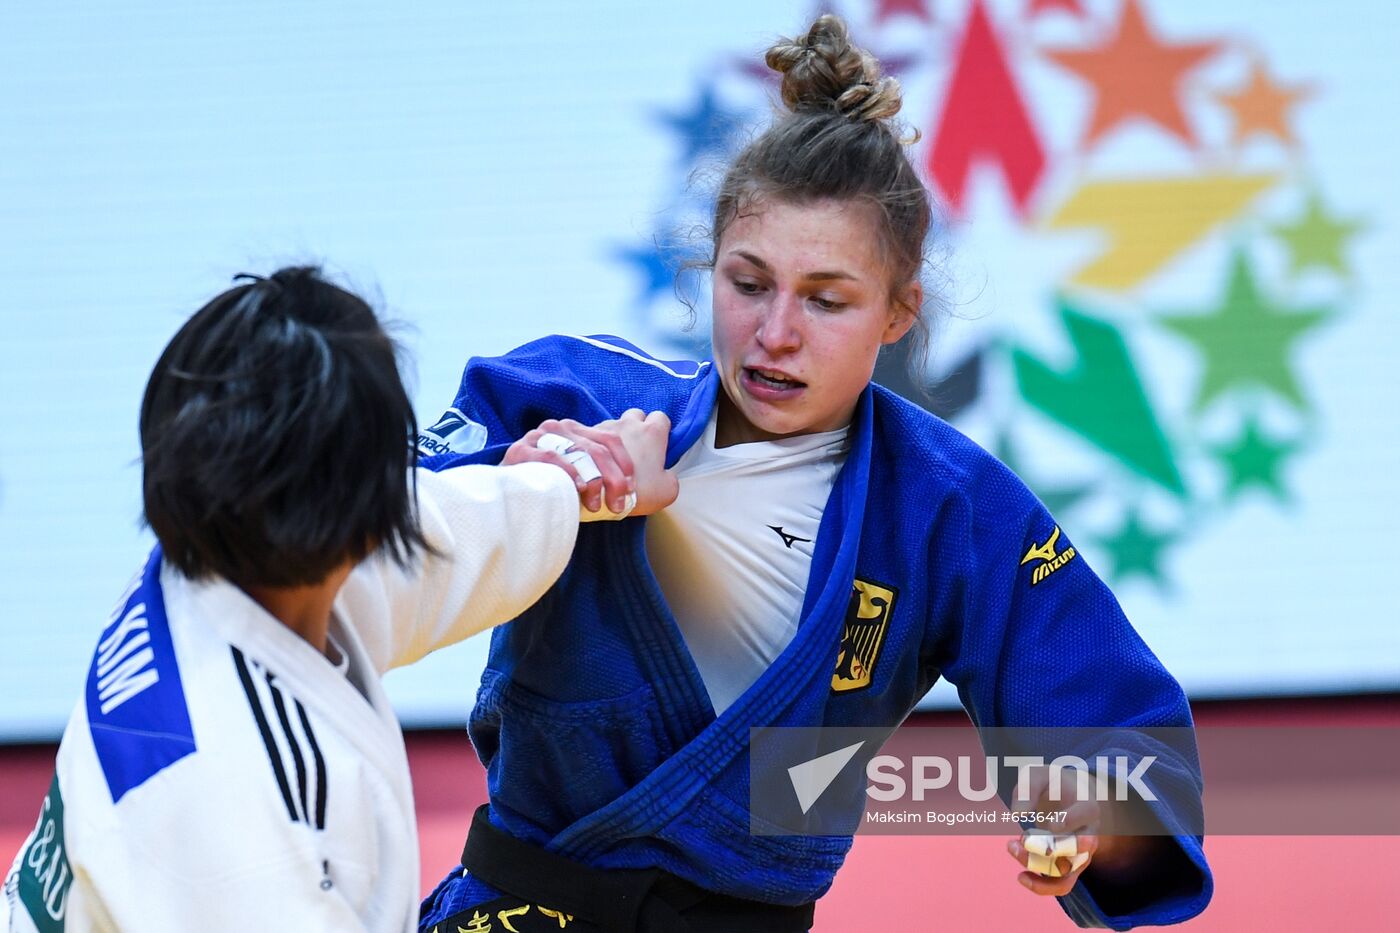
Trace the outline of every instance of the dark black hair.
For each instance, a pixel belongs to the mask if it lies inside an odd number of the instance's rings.
[[[282,587],[317,584],[346,559],[359,560],[383,546],[402,564],[423,544],[411,474],[416,419],[398,371],[397,348],[366,301],[326,281],[315,267],[292,267],[236,286],[215,297],[184,324],[162,353],[147,384],[140,415],[145,519],[161,543],[165,559],[191,578],[219,575],[241,586]]]

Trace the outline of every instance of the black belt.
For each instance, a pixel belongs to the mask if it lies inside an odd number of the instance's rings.
[[[605,870],[593,868],[518,839],[490,824],[487,805],[476,810],[462,856],[461,865],[477,878],[515,897],[573,915],[610,933],[673,933],[722,931],[726,933],[806,931],[813,924],[814,904],[792,907],[768,904],[711,892],[663,870]]]

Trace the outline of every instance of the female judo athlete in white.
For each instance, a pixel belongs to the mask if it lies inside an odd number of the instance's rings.
[[[668,422],[636,411],[593,429],[586,464],[521,439],[499,467],[468,467],[436,473],[412,470],[413,414],[396,369],[394,347],[365,303],[306,269],[288,269],[217,296],[183,326],[149,379],[141,419],[146,517],[161,542],[123,597],[99,638],[85,689],[65,732],[36,826],[6,879],[0,926],[11,931],[412,930],[416,924],[419,873],[415,813],[402,733],[379,679],[384,672],[520,614],[548,588],[568,560],[580,521],[649,511],[673,499],[676,484],[662,472]]]

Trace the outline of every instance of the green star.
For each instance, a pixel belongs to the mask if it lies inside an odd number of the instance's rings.
[[[1272,225],[1270,229],[1287,245],[1290,254],[1289,269],[1291,275],[1296,276],[1310,268],[1329,269],[1341,278],[1350,279],[1351,271],[1343,254],[1344,248],[1350,239],[1364,228],[1364,224],[1356,220],[1346,221],[1328,213],[1322,203],[1319,193],[1315,189],[1310,191],[1304,212],[1297,220],[1289,224]]]
[[[1205,371],[1196,402],[1198,412],[1229,389],[1242,386],[1269,388],[1304,412],[1308,408],[1288,362],[1296,338],[1333,315],[1330,308],[1283,309],[1260,293],[1244,251],[1237,252],[1235,256],[1222,304],[1208,314],[1172,315],[1162,319],[1163,325],[1196,344],[1204,357]]]
[[[1240,436],[1233,445],[1214,447],[1213,451],[1228,469],[1226,499],[1235,500],[1247,487],[1259,487],[1270,490],[1279,501],[1288,501],[1289,495],[1279,475],[1284,459],[1298,450],[1300,445],[1286,442],[1273,442],[1260,433],[1257,420],[1252,419],[1246,423]]]
[[[1112,536],[1098,538],[1099,543],[1108,551],[1113,563],[1112,576],[1116,583],[1133,575],[1151,578],[1161,587],[1167,583],[1160,565],[1164,549],[1177,539],[1178,535],[1170,533],[1160,533],[1143,526],[1139,512],[1133,508],[1125,516],[1123,526]]]

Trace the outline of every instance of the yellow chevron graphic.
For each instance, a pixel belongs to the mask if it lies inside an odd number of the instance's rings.
[[[1035,559],[1050,561],[1056,557],[1056,545],[1061,533],[1060,527],[1056,526],[1052,534],[1044,545],[1036,545],[1031,547],[1021,561],[1021,566]]]
[[[1080,188],[1041,224],[1046,230],[1094,227],[1104,230],[1107,242],[1105,252],[1069,280],[1075,284],[1119,292],[1136,286],[1216,226],[1240,214],[1256,196],[1279,181],[1278,175],[1230,175],[1216,174],[1167,179],[1125,180],[1089,183]]]

